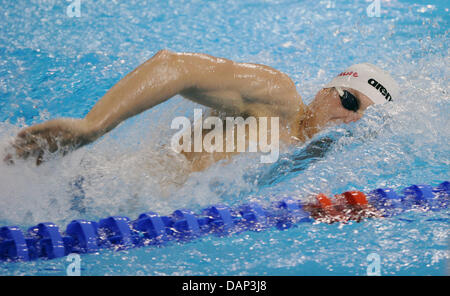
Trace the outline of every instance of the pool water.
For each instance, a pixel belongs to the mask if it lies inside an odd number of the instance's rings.
[[[264,204],[288,196],[304,199],[315,193],[334,194],[349,190],[369,191],[379,187],[389,187],[398,190],[412,184],[436,184],[449,179],[450,151],[449,144],[449,31],[450,9],[448,1],[381,1],[380,17],[367,17],[366,9],[372,1],[304,1],[282,0],[250,1],[103,1],[81,0],[81,17],[69,18],[65,12],[69,2],[56,0],[2,1],[0,12],[0,152],[5,149],[21,127],[59,117],[83,117],[108,89],[133,69],[163,48],[175,51],[202,52],[239,61],[266,64],[287,73],[294,81],[305,102],[309,103],[321,86],[349,65],[360,62],[371,62],[390,71],[402,88],[401,96],[392,104],[369,108],[360,122],[328,128],[305,145],[286,149],[275,164],[260,164],[258,155],[241,154],[228,164],[218,163],[205,171],[187,175],[185,160],[166,149],[174,131],[169,129],[172,119],[181,115],[193,116],[193,109],[199,106],[178,96],[125,122],[101,139],[62,158],[55,158],[37,168],[32,161],[19,161],[12,167],[0,162],[0,225],[20,225],[23,230],[40,222],[51,221],[63,228],[75,218],[96,220],[112,215],[124,215],[134,219],[141,213],[151,210],[163,214],[169,214],[176,209],[187,208],[197,211],[216,202],[234,206],[250,200]],[[211,236],[188,243],[172,243],[163,248],[151,247],[117,252],[106,250],[82,256],[82,275],[366,275],[369,253],[380,255],[382,275],[448,275],[449,245],[448,235],[449,211],[445,209],[436,212],[413,210],[396,217],[345,224],[303,224],[285,231],[246,232],[223,238]],[[69,261],[61,259],[20,263],[0,263],[0,275],[65,275]]]

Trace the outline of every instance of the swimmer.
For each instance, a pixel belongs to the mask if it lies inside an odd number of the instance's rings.
[[[34,157],[39,165],[43,160],[44,152],[60,152],[64,155],[69,151],[83,146],[94,141],[110,131],[123,121],[161,103],[177,95],[210,108],[217,113],[224,113],[229,116],[279,117],[279,137],[280,141],[288,144],[302,142],[312,137],[323,128],[333,124],[348,123],[358,121],[370,105],[384,103],[398,97],[399,87],[390,75],[376,66],[366,63],[351,66],[322,88],[308,106],[304,104],[292,79],[284,73],[265,65],[249,63],[241,63],[205,54],[176,52],[161,50],[114,85],[93,107],[83,119],[63,118],[50,120],[21,130],[12,144],[16,156],[20,158]],[[192,163],[192,170],[201,170],[218,160],[228,157],[231,153],[216,153],[217,157],[203,157],[206,153],[196,152],[184,152],[185,157]],[[13,164],[13,155],[7,154],[5,161]]]

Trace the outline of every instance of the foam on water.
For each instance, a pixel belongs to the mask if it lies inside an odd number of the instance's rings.
[[[295,162],[306,146],[292,147],[280,156],[280,161],[271,165],[260,165],[258,155],[239,155],[228,164],[219,163],[202,172],[187,175],[188,163],[167,148],[171,137],[170,121],[180,115],[193,116],[194,104],[177,97],[124,123],[98,141],[61,158],[56,158],[38,167],[31,161],[19,161],[12,167],[0,162],[0,225],[11,224],[30,226],[42,221],[52,221],[63,227],[74,218],[97,219],[110,215],[125,215],[135,218],[143,211],[152,210],[164,214],[183,207],[195,209],[218,202],[234,205],[250,199],[267,202],[283,195],[306,197],[309,193],[336,193],[352,189],[365,191],[384,186],[398,189],[413,183],[437,183],[449,178],[449,92],[448,5],[444,2],[413,4],[403,1],[382,1],[382,18],[368,18],[365,12],[367,1],[266,1],[262,3],[245,1],[214,2],[208,1],[82,1],[82,18],[72,19],[65,16],[65,1],[29,1],[19,0],[0,5],[0,14],[4,18],[0,24],[0,151],[4,150],[21,127],[52,118],[84,116],[100,97],[123,76],[162,48],[181,51],[199,51],[236,60],[266,64],[285,72],[293,78],[304,100],[307,104],[324,83],[350,64],[368,61],[391,71],[402,87],[402,94],[392,105],[370,108],[359,123],[327,129],[316,137],[330,137],[334,141],[324,155],[302,166]],[[364,263],[352,258],[352,253],[327,255],[327,244],[335,238],[334,250],[348,249],[348,244],[366,250],[379,246],[387,248],[384,259],[391,272],[419,269],[427,262],[440,262],[449,256],[446,250],[447,224],[435,222],[422,228],[418,223],[372,221],[362,226],[347,227],[343,230],[325,225],[267,234],[253,234],[222,240],[211,237],[190,247],[177,245],[168,250],[134,250],[122,256],[107,252],[86,257],[92,274],[119,273],[104,266],[94,267],[100,261],[123,266],[122,257],[134,263],[121,271],[130,274],[217,274],[260,274],[271,271],[280,274],[298,273],[306,266],[320,270],[350,272]],[[3,273],[30,273],[30,269],[57,268],[51,263],[31,263]],[[142,256],[151,259],[153,267],[137,263]],[[231,254],[229,259],[212,252],[214,248]],[[414,248],[420,248],[423,259],[414,259]],[[249,258],[242,266],[242,258]]]

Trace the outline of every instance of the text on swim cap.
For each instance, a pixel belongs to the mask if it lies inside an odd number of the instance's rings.
[[[351,71],[349,72],[342,72],[337,76],[350,76],[350,75],[354,77],[358,77],[358,73],[356,72]]]
[[[392,101],[392,98],[388,91],[387,91],[385,87],[375,80],[375,79],[372,78],[368,80],[368,83],[375,88],[385,97],[387,101]]]

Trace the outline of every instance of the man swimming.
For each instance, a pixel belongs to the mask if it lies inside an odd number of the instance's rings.
[[[309,105],[305,105],[297,91],[294,82],[285,74],[268,66],[258,64],[233,62],[227,59],[199,53],[183,53],[161,50],[151,58],[127,75],[115,85],[99,100],[83,119],[65,118],[55,119],[20,130],[12,146],[19,158],[35,157],[38,164],[43,160],[43,153],[59,151],[64,154],[70,150],[78,148],[94,141],[117,126],[121,122],[161,103],[178,94],[190,100],[230,116],[279,117],[280,129],[279,134],[280,140],[287,144],[306,140],[329,124],[348,123],[359,120],[370,105],[383,103],[397,97],[399,92],[398,85],[389,74],[375,66],[367,63],[354,65],[341,73],[317,93],[314,99]],[[214,153],[214,157],[196,152],[184,152],[185,157],[191,161],[193,170],[201,170],[218,160],[228,157],[230,153]],[[5,160],[12,162],[12,156],[8,155]]]

